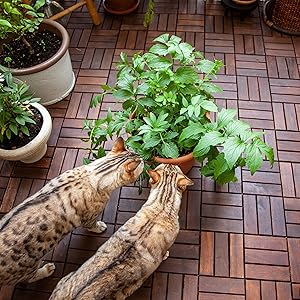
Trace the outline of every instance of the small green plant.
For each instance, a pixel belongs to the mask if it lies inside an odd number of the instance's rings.
[[[114,97],[122,101],[123,110],[113,113],[109,111],[105,118],[92,121],[86,120],[83,127],[88,131],[91,153],[95,159],[105,155],[104,146],[105,142],[111,137],[127,134],[128,138],[125,144],[139,154],[147,161],[151,161],[156,156],[167,158],[174,158],[191,152],[201,165],[201,171],[203,175],[211,177],[219,183],[225,183],[236,180],[235,169],[246,165],[253,174],[262,164],[264,155],[272,164],[274,160],[273,149],[266,145],[261,138],[262,133],[253,132],[248,124],[236,119],[236,111],[231,109],[224,109],[220,111],[214,102],[213,93],[219,93],[223,90],[211,81],[224,64],[219,60],[210,61],[206,59],[188,43],[182,42],[178,36],[164,34],[154,39],[155,43],[146,54],[135,53],[130,61],[124,52],[120,55],[121,61],[118,65],[117,81],[115,86],[102,85],[103,92],[92,99],[91,106],[96,107],[107,93],[112,93]],[[209,117],[209,113],[216,113],[216,121],[212,122]]]
[[[0,0],[0,39],[21,39],[31,52],[33,51],[30,43],[26,40],[25,35],[29,33],[32,33],[38,30],[40,24],[44,18],[44,14],[37,11],[45,4],[45,0],[37,0],[34,5],[25,4],[23,0],[14,0],[6,1]]]
[[[154,0],[149,0],[148,3],[147,9],[145,14],[144,21],[143,23],[144,27],[148,27],[151,23],[153,20],[155,11],[154,10]]]
[[[5,139],[11,140],[15,136],[19,136],[24,134],[29,136],[28,124],[35,124],[35,122],[32,118],[33,113],[30,108],[30,104],[36,102],[40,100],[39,98],[34,98],[28,90],[29,86],[22,82],[14,81],[11,73],[2,67],[0,65],[0,140],[1,144]]]

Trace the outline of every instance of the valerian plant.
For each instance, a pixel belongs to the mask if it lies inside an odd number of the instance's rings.
[[[3,0],[0,0],[0,39],[21,39],[26,46],[33,52],[32,47],[26,39],[26,34],[34,32],[38,30],[39,26],[42,21],[44,17],[43,13],[39,12],[39,9],[45,4],[45,0],[37,0],[34,5],[27,4],[22,0],[11,0],[7,1]]]
[[[224,64],[219,60],[210,61],[204,58],[201,53],[175,35],[164,34],[154,39],[154,45],[145,53],[136,53],[130,60],[125,53],[121,53],[116,82],[114,86],[102,85],[103,92],[92,99],[90,107],[95,107],[102,101],[106,94],[110,93],[122,102],[123,110],[115,112],[108,111],[105,117],[94,121],[86,120],[84,126],[88,133],[91,149],[94,159],[105,155],[104,146],[105,142],[111,137],[127,134],[128,138],[126,142],[127,146],[142,156],[147,161],[151,161],[156,156],[167,158],[174,158],[191,152],[200,164],[202,174],[211,177],[221,184],[236,180],[235,171],[237,167],[247,166],[252,174],[261,167],[264,156],[273,164],[274,158],[273,150],[262,139],[262,133],[253,132],[248,124],[236,119],[236,110],[226,109],[219,110],[214,101],[213,93],[219,93],[223,90],[211,81]],[[216,114],[215,122],[210,121],[209,114]]]
[[[28,136],[30,135],[28,128],[28,124],[35,124],[35,122],[32,118],[33,113],[30,108],[30,104],[36,102],[40,100],[39,98],[34,98],[29,91],[29,86],[22,82],[14,80],[11,73],[2,67],[0,65],[0,140],[1,144],[5,139],[11,140],[15,136],[19,136],[24,134]]]

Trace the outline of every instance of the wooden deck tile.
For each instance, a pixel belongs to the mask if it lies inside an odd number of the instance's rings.
[[[82,129],[83,119],[103,117],[109,109],[116,112],[122,108],[111,94],[105,95],[102,105],[94,109],[90,109],[90,99],[100,91],[100,83],[114,84],[117,72],[116,65],[121,52],[127,52],[130,58],[137,51],[149,49],[154,38],[165,32],[176,34],[202,52],[210,59],[222,59],[225,65],[214,81],[222,87],[224,92],[216,95],[216,103],[222,107],[238,109],[239,118],[248,122],[256,129],[265,131],[265,140],[274,147],[276,160],[272,170],[265,161],[259,172],[252,177],[247,169],[237,170],[238,183],[221,186],[206,178],[201,178],[197,164],[189,174],[195,184],[183,196],[179,219],[181,230],[170,252],[170,256],[136,293],[128,299],[135,300],[287,300],[300,299],[300,132],[300,39],[277,33],[265,25],[258,9],[243,21],[236,15],[224,16],[224,9],[219,0],[165,0],[155,2],[155,17],[148,29],[143,27],[143,19],[147,4],[143,0],[135,13],[124,17],[114,16],[105,13],[100,0],[95,2],[103,21],[98,27],[93,25],[85,8],[72,13],[67,28],[71,38],[70,53],[76,77],[76,85],[71,95],[64,100],[48,107],[53,119],[53,127],[46,156],[40,161],[31,165],[0,160],[0,210],[1,216],[39,190],[49,180],[66,170],[82,165],[84,157],[88,156],[87,144],[81,140],[86,134]],[[106,208],[99,218],[107,223],[108,229],[101,235],[88,232],[82,228],[77,229],[63,239],[57,247],[45,256],[46,261],[53,261],[58,265],[54,276],[33,284],[19,285],[15,288],[1,288],[0,300],[46,300],[57,282],[61,277],[76,269],[129,218],[142,206],[149,194],[149,187],[144,188],[140,195],[136,186],[130,185],[114,191]],[[73,0],[62,4],[68,6]],[[105,147],[111,147],[111,141]]]

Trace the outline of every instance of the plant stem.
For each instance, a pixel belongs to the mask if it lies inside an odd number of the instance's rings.
[[[25,37],[22,37],[22,41],[28,49],[30,54],[32,54],[30,55],[34,54],[34,51],[31,44],[27,41]]]

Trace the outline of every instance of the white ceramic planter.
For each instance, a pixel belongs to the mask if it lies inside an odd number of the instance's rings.
[[[62,38],[62,45],[56,54],[46,61],[38,65],[29,68],[19,69],[11,69],[13,76],[21,80],[30,86],[30,91],[34,93],[34,96],[42,99],[40,103],[45,106],[48,105],[53,104],[63,99],[70,94],[75,84],[75,78],[68,49],[70,38],[65,28],[57,22],[50,20],[44,20],[41,25],[41,29],[46,29],[55,33]]]
[[[5,150],[0,148],[0,158],[5,159],[3,160],[17,161],[19,160],[25,163],[33,163],[40,160],[45,154],[47,150],[47,143],[51,133],[52,127],[52,120],[50,115],[46,108],[41,105],[37,103],[31,104],[42,114],[43,120],[41,131],[38,134],[34,139],[24,146],[13,150]]]

